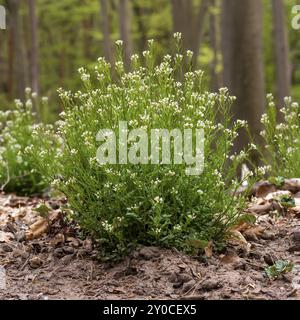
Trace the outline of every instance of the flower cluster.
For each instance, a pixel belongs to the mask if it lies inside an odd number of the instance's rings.
[[[261,121],[264,127],[261,135],[265,142],[265,150],[261,150],[262,157],[264,160],[265,164],[272,166],[269,171],[272,176],[282,176],[288,178],[300,177],[300,108],[298,103],[292,101],[291,97],[286,97],[284,100],[285,105],[282,109],[278,110],[274,101],[274,97],[270,94],[267,95],[268,104],[267,113],[263,115]],[[282,121],[279,120],[279,114]]]
[[[31,150],[36,150],[40,159],[49,165],[50,161],[41,150],[54,150],[51,147],[53,138],[51,126],[47,125],[36,124],[37,118],[33,108],[37,108],[38,103],[47,104],[47,99],[42,97],[41,102],[35,93],[31,93],[31,88],[25,88],[26,98],[24,103],[19,100],[15,100],[15,108],[10,111],[0,111],[0,187],[2,191],[10,191],[24,194],[41,193],[47,184],[45,179],[39,172],[36,160],[32,156],[28,151]],[[37,133],[43,130],[43,136]]]

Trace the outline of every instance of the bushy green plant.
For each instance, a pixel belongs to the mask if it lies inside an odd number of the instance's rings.
[[[264,129],[261,133],[264,140],[263,144],[264,148],[261,152],[263,158],[266,164],[270,165],[271,170],[269,174],[275,177],[296,178],[300,177],[300,111],[299,104],[292,101],[290,97],[285,98],[285,106],[279,111],[282,116],[282,121],[279,120],[277,108],[274,101],[274,98],[270,93],[267,97],[268,102],[267,113],[262,116],[262,122]]]
[[[56,153],[53,148],[54,140],[52,135],[53,131],[50,125],[37,124],[36,114],[33,111],[33,106],[39,98],[34,94],[31,95],[31,91],[28,87],[26,90],[26,102],[24,103],[19,100],[15,100],[15,108],[12,110],[0,112],[0,118],[1,122],[0,127],[0,185],[1,191],[12,192],[29,195],[35,193],[41,193],[47,185],[47,180],[38,172],[37,167],[38,162],[29,153],[25,152],[28,147],[35,148],[36,152],[49,149]],[[48,99],[43,98],[41,103],[46,104]],[[49,158],[46,162],[49,163]]]
[[[230,127],[230,107],[235,98],[228,95],[227,89],[220,89],[220,93],[210,93],[203,90],[203,72],[191,70],[192,51],[183,55],[178,52],[173,56],[166,55],[161,63],[155,64],[155,44],[149,40],[149,49],[142,54],[146,65],[140,64],[141,58],[137,55],[132,56],[132,72],[125,72],[122,57],[122,43],[117,41],[117,59],[114,67],[100,57],[92,74],[82,68],[79,70],[83,84],[82,89],[76,93],[60,91],[65,109],[58,124],[58,130],[63,140],[64,149],[55,158],[55,166],[59,176],[53,172],[53,186],[64,193],[67,197],[75,218],[84,229],[98,239],[103,255],[112,257],[121,255],[136,244],[171,246],[187,251],[191,250],[191,240],[220,241],[225,237],[228,230],[235,223],[246,199],[233,193],[240,185],[236,178],[237,167],[247,158],[247,151],[230,156],[231,149],[239,129],[246,124],[242,121],[237,121]],[[143,127],[150,133],[151,128],[179,129],[190,128],[203,128],[205,133],[205,155],[204,172],[197,176],[187,176],[183,165],[108,164],[102,165],[97,162],[96,155],[100,143],[95,140],[99,129],[113,129],[118,137],[119,121],[128,121],[128,130]],[[180,35],[176,33],[176,45],[179,49]]]

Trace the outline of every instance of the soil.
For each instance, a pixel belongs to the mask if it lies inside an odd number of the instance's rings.
[[[285,214],[278,217],[269,213],[259,214],[255,225],[247,228],[241,227],[235,231],[240,238],[231,238],[222,254],[206,250],[206,255],[189,256],[174,249],[166,249],[154,247],[140,247],[122,261],[117,263],[100,262],[97,257],[98,253],[90,239],[81,239],[79,230],[62,215],[61,206],[65,204],[65,199],[46,200],[47,205],[52,208],[48,219],[41,218],[34,210],[42,200],[37,198],[26,198],[13,195],[0,195],[0,270],[4,268],[6,272],[6,287],[0,285],[0,299],[42,300],[61,299],[269,299],[300,299],[300,226],[298,214]],[[287,260],[293,263],[293,270],[283,274],[275,279],[269,279],[264,270],[278,260]]]

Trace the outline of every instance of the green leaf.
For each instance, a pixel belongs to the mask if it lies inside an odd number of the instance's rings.
[[[286,208],[293,207],[295,206],[295,199],[288,195],[285,195],[280,198],[280,203],[282,206]]]
[[[48,217],[50,210],[51,212],[51,208],[50,208],[45,204],[40,204],[32,211],[38,212],[40,215],[41,216],[45,218]]]
[[[281,187],[282,187],[285,181],[285,178],[281,176],[276,176],[278,177],[271,177],[269,178],[269,182],[275,185],[275,186],[280,188]]]
[[[242,223],[253,224],[256,222],[256,217],[254,215],[250,214],[244,214],[238,218],[236,222],[236,225],[238,225]]]
[[[275,279],[279,277],[282,274],[292,271],[294,264],[287,260],[277,260],[273,265],[266,268],[265,267],[265,272],[270,279]]]

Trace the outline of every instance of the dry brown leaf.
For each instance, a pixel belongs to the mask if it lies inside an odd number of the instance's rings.
[[[257,225],[249,228],[243,232],[243,234],[246,240],[251,241],[255,241],[262,236],[265,230],[265,228],[261,226]]]
[[[204,248],[205,255],[207,258],[211,258],[213,254],[213,245],[212,241],[209,241],[208,245]]]
[[[267,213],[272,210],[273,206],[271,201],[265,200],[259,200],[261,201],[257,201],[257,203],[251,204],[249,208],[248,209],[249,211],[254,213],[259,214]]]
[[[267,182],[265,182],[257,187],[256,193],[256,197],[259,197],[263,198],[267,196],[268,194],[276,192],[277,189],[276,189],[275,185],[271,184]]]
[[[80,245],[80,241],[77,239],[73,237],[67,237],[66,240],[66,242],[69,242],[67,243],[75,248],[78,248]]]
[[[240,259],[235,253],[231,252],[225,255],[220,255],[220,262],[223,264],[233,264],[239,262]]]
[[[49,227],[48,221],[46,219],[42,218],[39,219],[39,220],[34,223],[30,226],[28,231],[26,232],[26,236],[27,240],[31,240],[39,237],[47,231]]]
[[[65,236],[62,234],[60,233],[56,235],[51,241],[51,245],[55,247],[59,245],[64,243],[65,241]]]
[[[251,245],[248,243],[244,236],[240,232],[236,230],[232,230],[231,232],[230,243],[234,245],[239,246],[247,255],[250,251]]]
[[[293,214],[300,215],[300,206],[299,205],[288,209],[288,212]]]

